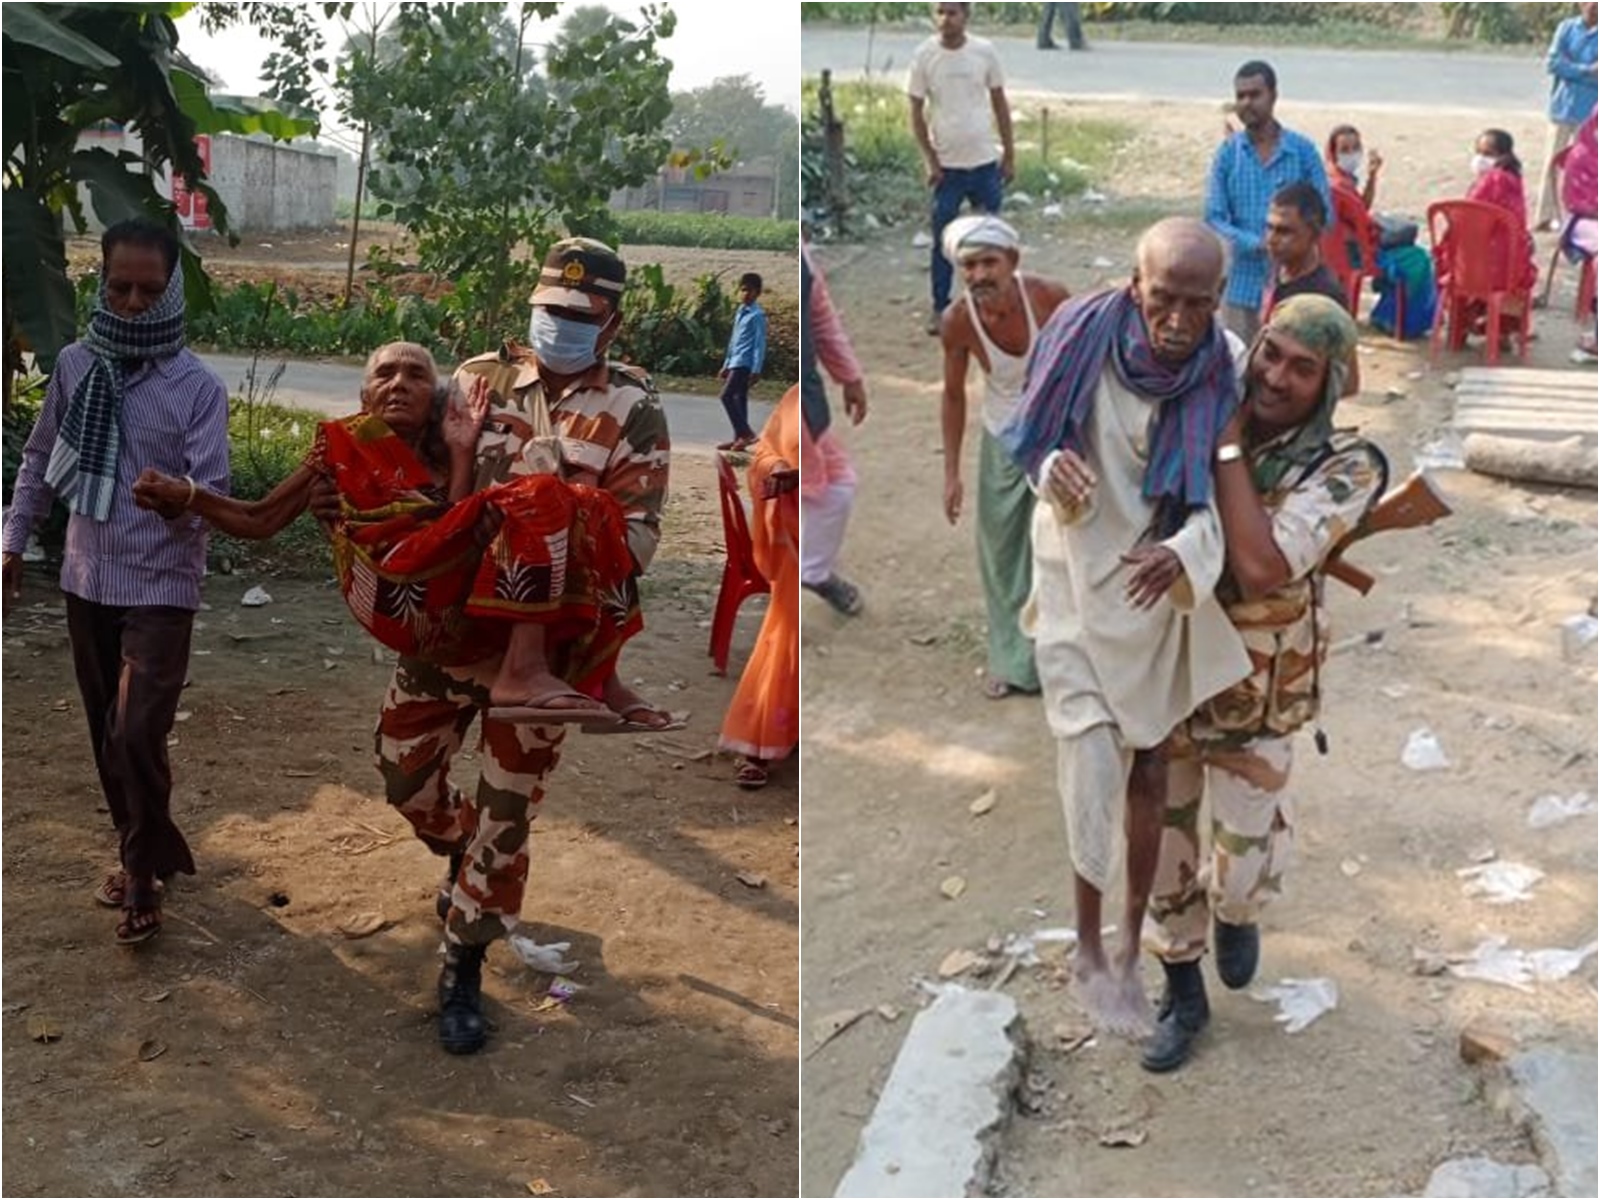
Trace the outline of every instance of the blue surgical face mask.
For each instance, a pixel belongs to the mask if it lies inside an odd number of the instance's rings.
[[[540,362],[559,375],[576,375],[588,369],[598,361],[597,342],[603,326],[585,323],[557,316],[542,306],[534,306],[531,311],[528,334],[529,344]]]

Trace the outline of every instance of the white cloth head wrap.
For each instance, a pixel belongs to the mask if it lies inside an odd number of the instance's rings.
[[[1004,220],[991,214],[972,214],[954,219],[945,228],[942,235],[942,248],[947,259],[952,263],[959,262],[963,253],[983,248],[998,248],[1004,250],[1020,250],[1020,239],[1016,230]]]

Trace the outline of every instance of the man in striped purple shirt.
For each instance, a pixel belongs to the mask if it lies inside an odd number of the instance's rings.
[[[206,543],[204,524],[181,508],[164,514],[137,508],[130,489],[145,466],[187,479],[193,488],[225,490],[228,484],[227,394],[221,380],[184,347],[184,301],[178,242],[166,228],[138,219],[117,224],[104,233],[101,293],[87,333],[60,355],[37,423],[25,447],[0,545],[6,605],[20,595],[22,551],[32,530],[58,497],[70,511],[60,584],[66,595],[68,631],[99,777],[120,841],[120,865],[93,893],[97,902],[123,910],[115,938],[121,945],[142,942],[160,931],[161,880],[196,870],[189,847],[170,815],[171,775],[166,743],[185,681],[194,611],[199,607]]]

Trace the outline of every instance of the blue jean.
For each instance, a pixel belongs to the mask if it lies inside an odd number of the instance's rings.
[[[941,244],[943,230],[959,213],[964,200],[983,212],[998,213],[1002,203],[1002,182],[998,161],[972,168],[960,169],[943,168],[941,182],[934,188],[932,198],[932,232],[931,269],[934,312],[940,314],[949,304],[953,278],[953,266],[945,257]]]
[[[729,418],[735,438],[751,438],[755,436],[748,419],[748,394],[751,371],[746,367],[734,367],[729,369],[729,373],[720,396],[722,404]]]

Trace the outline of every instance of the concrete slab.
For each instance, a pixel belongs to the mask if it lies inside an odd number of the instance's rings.
[[[1597,1055],[1592,1047],[1584,1053],[1552,1046],[1539,1046],[1518,1055],[1508,1064],[1517,1097],[1528,1113],[1534,1139],[1555,1180],[1555,1196],[1594,1197],[1597,1193],[1597,1157],[1600,1153],[1600,1139],[1597,1135]]]
[[[1503,1164],[1488,1158],[1475,1157],[1450,1160],[1435,1168],[1422,1197],[1547,1197],[1550,1180],[1548,1175],[1536,1166]]]
[[[992,1171],[995,1139],[1013,1109],[1012,1094],[1022,1072],[1022,1047],[1011,1035],[1018,1021],[1017,1005],[1008,995],[951,985],[913,1021],[873,1115],[862,1135],[856,1159],[834,1193],[840,1197],[962,1197],[982,1194]]]

